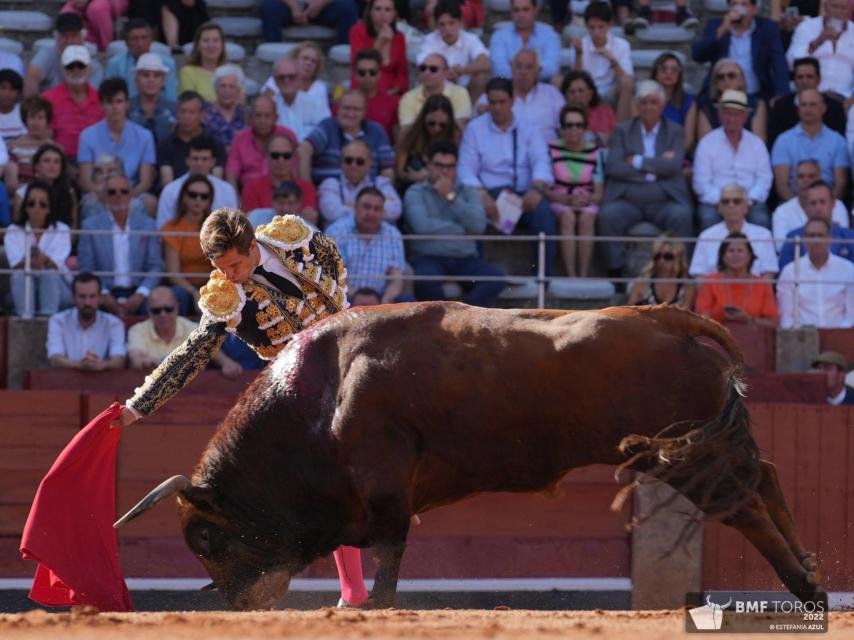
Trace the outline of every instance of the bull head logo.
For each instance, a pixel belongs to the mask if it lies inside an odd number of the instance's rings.
[[[688,611],[697,630],[705,631],[710,630],[720,630],[723,619],[723,611],[732,604],[732,596],[726,604],[720,605],[712,602],[709,595],[706,596],[706,605],[692,609]]]

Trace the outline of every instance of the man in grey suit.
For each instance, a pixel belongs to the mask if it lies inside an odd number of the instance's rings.
[[[156,232],[154,220],[142,213],[130,211],[131,187],[129,179],[120,172],[112,172],[105,178],[102,189],[109,212],[92,215],[82,223],[83,231],[112,231],[112,234],[81,234],[78,248],[79,270],[91,272],[114,272],[114,275],[102,275],[102,308],[119,316],[145,314],[145,305],[149,292],[160,283],[161,275],[137,275],[161,273],[163,268],[160,237],[154,235],[140,235],[128,232],[147,231]]]
[[[682,172],[685,153],[683,131],[680,126],[661,117],[667,101],[665,91],[656,81],[647,80],[638,84],[636,95],[637,117],[618,126],[612,134],[606,167],[606,184],[602,207],[597,217],[597,231],[599,235],[622,236],[634,225],[642,221],[647,221],[680,237],[693,236],[693,207],[687,184]],[[606,263],[609,277],[620,277],[625,263],[625,248],[622,242],[610,242],[605,244]]]

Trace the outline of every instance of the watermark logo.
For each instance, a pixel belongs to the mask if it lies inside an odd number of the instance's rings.
[[[821,594],[814,600],[802,601],[789,592],[719,592],[691,593],[686,596],[685,623],[687,633],[826,633],[828,629],[828,607],[826,594]]]
[[[723,622],[723,610],[729,607],[732,603],[732,598],[729,599],[726,604],[722,605],[711,602],[711,595],[706,595],[706,605],[687,610],[697,629],[701,631],[720,630]]]

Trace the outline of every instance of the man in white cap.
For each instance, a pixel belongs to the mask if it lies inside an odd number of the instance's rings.
[[[766,203],[773,181],[769,152],[762,139],[744,128],[751,111],[746,93],[739,90],[725,90],[716,105],[721,126],[711,131],[700,139],[695,154],[693,174],[693,188],[700,202],[698,211],[701,231],[719,222],[721,218],[718,208],[721,189],[726,186],[735,184],[743,187],[747,193],[748,203],[747,221],[770,229],[770,221]]]
[[[825,351],[817,356],[812,363],[812,368],[826,376],[828,392],[827,403],[834,406],[843,405],[854,405],[854,389],[846,385],[846,376],[848,369],[848,364],[842,354],[832,351]]]
[[[136,62],[133,77],[133,86],[137,93],[131,97],[128,113],[128,119],[148,129],[154,137],[157,144],[168,138],[176,121],[177,103],[167,97],[166,93],[162,91],[164,84],[170,73],[174,76],[159,54],[150,52],[141,54]],[[129,87],[132,95],[134,90]]]
[[[29,97],[59,85],[63,80],[61,57],[66,47],[74,45],[85,46],[86,33],[81,17],[74,13],[62,13],[56,18],[55,39],[56,47],[41,47],[37,49],[27,68],[24,80],[24,97]],[[103,69],[97,60],[91,60],[90,65],[89,82],[95,87],[99,86],[103,76]]]
[[[151,24],[144,17],[134,17],[129,20],[125,29],[125,40],[127,48],[123,51],[111,57],[107,63],[104,78],[117,77],[123,78],[128,85],[131,101],[137,96],[138,88],[134,80],[137,71],[140,58],[151,52],[151,47],[154,40]],[[178,86],[175,62],[172,57],[165,53],[155,53],[165,70],[165,81],[162,87],[164,98],[174,103],[177,99]]]
[[[100,103],[98,93],[89,83],[91,56],[84,45],[69,45],[63,51],[61,59],[63,82],[44,93],[43,97],[51,103],[53,111],[52,129],[54,141],[61,146],[69,158],[76,158],[80,134],[87,127],[103,118],[103,112]]]

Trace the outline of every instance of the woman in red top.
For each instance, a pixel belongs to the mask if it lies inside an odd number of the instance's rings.
[[[584,70],[572,70],[565,75],[561,85],[561,92],[565,97],[568,104],[584,109],[587,113],[588,131],[594,133],[598,138],[600,145],[606,148],[610,137],[617,124],[617,117],[614,111],[599,95],[592,77]]]
[[[395,25],[397,14],[393,0],[370,0],[367,6],[364,19],[353,26],[350,32],[351,76],[351,86],[356,86],[355,69],[355,58],[357,53],[364,49],[373,48],[378,50],[382,57],[382,64],[378,91],[401,95],[409,90],[409,74],[405,39],[402,33],[396,31]]]
[[[776,327],[778,322],[778,313],[776,300],[770,283],[767,279],[751,274],[751,268],[756,258],[756,254],[746,236],[738,231],[728,235],[721,243],[718,254],[718,266],[719,272],[711,275],[703,281],[699,289],[696,304],[696,312],[718,321],[753,323],[769,327]],[[751,280],[749,282],[720,282],[729,279]]]

